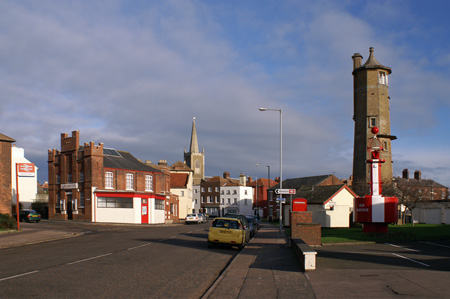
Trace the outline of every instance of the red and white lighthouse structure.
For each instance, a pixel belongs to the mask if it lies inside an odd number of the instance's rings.
[[[354,221],[356,222],[363,223],[363,232],[368,233],[388,233],[388,223],[396,223],[398,219],[398,197],[384,197],[382,194],[381,167],[385,160],[380,159],[380,153],[383,149],[382,144],[377,136],[379,129],[373,126],[372,131],[374,137],[370,139],[367,149],[371,154],[371,159],[367,160],[367,163],[370,164],[370,195],[355,198],[354,203]]]

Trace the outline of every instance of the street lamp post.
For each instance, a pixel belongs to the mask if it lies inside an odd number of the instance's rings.
[[[282,111],[283,110],[279,109],[259,108],[259,111],[278,111],[280,114],[280,185],[280,189],[282,189],[282,181],[283,183],[282,174]],[[280,200],[280,233],[282,230],[282,204]]]

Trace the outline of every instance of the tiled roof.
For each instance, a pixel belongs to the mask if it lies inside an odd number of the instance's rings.
[[[16,142],[17,141],[1,133],[0,134],[0,141],[12,142]]]
[[[171,170],[178,171],[176,170],[181,171],[179,170],[184,171],[194,171],[191,168],[184,163],[180,161],[175,162],[171,167]]]
[[[122,151],[116,151],[121,155],[120,157],[116,156],[111,156],[105,155],[103,159],[104,163],[104,167],[108,168],[123,169],[139,171],[154,172],[161,172],[161,171],[142,162],[136,158],[128,152]]]
[[[238,180],[229,178],[229,179],[224,178],[219,176],[215,176],[211,178],[205,181],[208,182],[217,182],[221,185],[219,186],[238,186],[240,185]]]
[[[260,178],[255,181],[250,182],[252,183],[247,183],[247,186],[252,186],[252,187],[256,186],[256,181],[258,185],[259,186],[266,186],[268,187],[270,185],[270,187],[278,185],[278,183],[272,180],[266,179],[268,178]],[[269,183],[270,180],[270,184]]]
[[[186,188],[187,186],[189,175],[186,173],[172,173],[171,175],[170,188]]]

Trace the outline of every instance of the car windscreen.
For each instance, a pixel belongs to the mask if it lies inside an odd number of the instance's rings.
[[[223,219],[217,219],[213,222],[212,226],[215,227],[220,228],[239,229],[240,227],[240,226],[239,222],[235,220]]]

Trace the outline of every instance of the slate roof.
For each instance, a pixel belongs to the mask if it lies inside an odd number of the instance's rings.
[[[306,190],[299,190],[295,195],[296,198],[303,198],[307,199],[307,203],[310,204],[324,204],[344,187],[346,185],[333,185],[329,186],[316,186],[312,189]]]
[[[447,188],[447,187],[431,179],[419,179],[421,180],[413,179],[407,179],[401,177],[393,178],[395,182],[396,181],[399,186],[406,186],[425,187],[431,187],[431,186],[435,188]]]
[[[103,161],[104,163],[104,167],[108,168],[123,169],[139,171],[152,172],[156,172],[160,173],[161,171],[142,162],[136,158],[128,152],[122,151],[117,151],[121,156],[116,156],[104,155]]]
[[[17,141],[1,133],[0,134],[0,141],[12,142],[16,142]]]
[[[189,175],[190,174],[184,173],[172,173],[171,175],[170,188],[186,188],[187,186]]]
[[[315,186],[319,184],[331,176],[333,176],[330,174],[328,175],[324,175],[305,177],[295,178],[283,180],[283,189],[298,189],[304,186]],[[272,186],[272,184],[270,190],[278,189],[279,188],[279,184]]]

